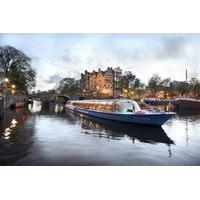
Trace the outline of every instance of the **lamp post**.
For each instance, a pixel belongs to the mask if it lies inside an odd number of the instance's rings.
[[[12,84],[11,87],[8,87],[8,84],[10,81],[6,76],[3,81],[4,85],[3,83],[4,89],[4,111],[7,107],[7,103],[8,97],[7,96],[8,88],[12,89],[11,90],[11,92],[14,96],[16,90],[14,89],[16,89],[16,85]],[[15,95],[14,97],[14,102],[15,100]]]
[[[128,96],[128,90],[126,89],[124,89],[124,92],[127,99]]]
[[[9,83],[9,79],[8,78],[4,78],[4,82],[3,80],[4,86],[4,111],[7,107],[7,84]]]
[[[100,93],[99,90],[100,88],[97,84],[96,89],[96,93],[98,98]]]
[[[16,90],[16,85],[12,84],[11,87],[12,91],[11,89],[11,92],[13,96],[13,101],[15,105],[15,95],[16,91],[15,88]]]
[[[83,89],[83,96],[85,96],[86,91],[87,90]]]

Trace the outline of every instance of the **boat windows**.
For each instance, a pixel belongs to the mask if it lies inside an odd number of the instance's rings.
[[[117,100],[115,101],[95,101],[97,100],[90,101],[86,101],[82,100],[80,101],[76,101],[72,102],[73,106],[78,107],[84,109],[88,109],[100,111],[111,112],[136,112],[141,110],[139,106],[136,102],[132,101]]]

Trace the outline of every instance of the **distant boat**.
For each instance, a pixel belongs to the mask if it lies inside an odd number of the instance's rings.
[[[178,110],[189,109],[200,109],[200,100],[198,100],[190,98],[176,98],[174,104],[175,104],[175,108]]]
[[[172,117],[177,113],[171,112],[167,112],[161,111],[157,109],[151,109],[143,110],[141,109],[136,101],[125,99],[112,99],[110,100],[85,100],[69,101],[65,106],[67,109],[76,112],[86,115],[98,118],[109,120],[126,123],[137,124],[150,125],[161,126]]]
[[[24,107],[25,104],[22,102],[17,102],[12,104],[11,103],[10,108],[20,108]]]

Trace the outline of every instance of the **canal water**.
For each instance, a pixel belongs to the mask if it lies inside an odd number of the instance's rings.
[[[170,120],[160,128],[156,128],[145,126],[129,125],[86,117],[64,110],[63,107],[57,105],[44,108],[41,107],[40,103],[36,102],[31,106],[26,109],[9,110],[4,114],[4,119],[0,121],[0,165],[62,165],[126,165],[200,165],[200,114],[196,113],[182,113]]]

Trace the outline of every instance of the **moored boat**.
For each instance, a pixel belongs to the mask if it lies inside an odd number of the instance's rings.
[[[25,104],[22,102],[17,102],[12,104],[11,103],[10,108],[20,108],[24,107]]]
[[[112,99],[110,100],[87,100],[69,101],[65,106],[67,109],[76,112],[94,117],[120,122],[137,124],[152,125],[161,126],[172,117],[176,114],[173,112],[167,112],[161,111],[157,109],[152,109],[142,110],[136,101],[125,99]]]
[[[175,104],[175,108],[178,110],[183,110],[187,109],[194,110],[199,110],[200,108],[200,100],[188,98],[176,98],[174,104]]]

